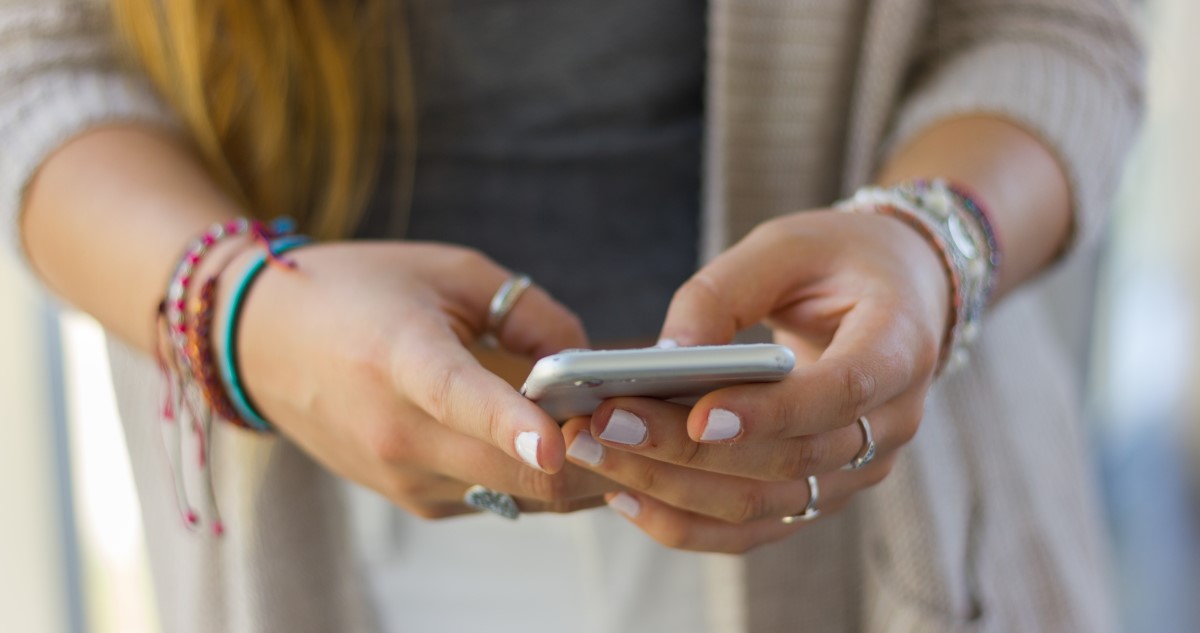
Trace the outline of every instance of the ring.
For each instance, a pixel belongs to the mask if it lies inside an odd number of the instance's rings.
[[[523,274],[515,274],[507,279],[496,292],[490,300],[486,326],[486,336],[490,345],[495,346],[498,332],[503,323],[522,295],[532,284],[531,278]]]
[[[474,485],[467,489],[463,498],[464,503],[471,507],[489,512],[511,520],[517,519],[521,513],[514,498],[509,494],[493,490],[481,485]]]
[[[861,427],[864,437],[864,444],[858,455],[847,464],[842,470],[857,470],[862,468],[872,461],[876,454],[876,445],[873,438],[870,424],[866,416],[860,416],[857,421]]]
[[[796,515],[786,516],[781,519],[784,524],[792,524],[798,522],[806,522],[814,519],[818,517],[820,513],[816,506],[819,499],[819,488],[816,476],[808,476],[807,481],[809,492],[809,500],[801,513]]]

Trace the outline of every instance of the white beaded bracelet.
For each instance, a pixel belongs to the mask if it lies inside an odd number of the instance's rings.
[[[923,235],[940,253],[950,281],[952,297],[951,322],[943,348],[939,371],[956,370],[965,364],[969,357],[968,348],[978,337],[980,324],[993,290],[1001,259],[1001,251],[987,213],[973,196],[943,180],[909,182],[888,188],[866,187],[859,190],[850,198],[836,204],[836,209],[846,212],[887,214],[904,221]]]

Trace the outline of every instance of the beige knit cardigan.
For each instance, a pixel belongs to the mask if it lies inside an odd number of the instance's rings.
[[[1076,258],[1098,233],[1139,109],[1139,54],[1127,16],[1116,0],[711,0],[703,252],[709,257],[768,216],[824,205],[865,182],[889,149],[935,121],[965,113],[986,112],[1011,118],[1040,136],[1057,154],[1070,176],[1076,210]],[[794,538],[739,557],[712,557],[712,581],[739,588],[726,603],[708,605],[717,631],[1107,631],[1113,629],[1106,551],[1079,415],[1079,388],[1061,338],[1055,337],[1036,287],[1015,293],[993,311],[968,369],[940,381],[931,393],[922,427],[886,482],[861,495],[848,511],[813,525]],[[370,631],[376,627],[351,552],[338,483],[287,441],[251,438],[225,430],[216,437],[219,494],[232,529],[222,541],[189,535],[180,527],[160,454],[154,409],[156,385],[150,363],[114,342],[111,346],[116,384],[151,550],[156,592],[164,625],[171,631]],[[71,136],[106,121],[125,120],[170,125],[173,119],[143,82],[120,71],[101,6],[84,0],[0,0],[0,231],[19,253],[15,221],[23,188],[44,157]],[[830,89],[851,96],[842,108],[814,107]],[[833,51],[846,61],[832,72],[822,65]]]

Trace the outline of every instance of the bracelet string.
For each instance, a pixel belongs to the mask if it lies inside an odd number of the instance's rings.
[[[194,437],[196,456],[214,535],[221,536],[225,530],[214,492],[212,469],[212,427],[215,419],[223,419],[238,427],[259,431],[270,430],[270,425],[252,425],[236,406],[221,379],[212,337],[215,299],[220,278],[237,253],[229,254],[214,273],[200,285],[195,277],[200,265],[219,243],[234,236],[251,235],[264,252],[254,260],[260,268],[267,263],[290,269],[295,265],[280,258],[277,243],[284,243],[278,237],[294,230],[290,219],[275,220],[267,228],[255,221],[243,218],[213,225],[189,243],[173,273],[156,318],[156,358],[165,388],[161,412],[167,437],[161,436],[170,466],[176,502],[185,525],[193,529],[200,524],[200,513],[189,499],[185,478],[185,440],[190,432]],[[283,238],[294,241],[308,238]]]

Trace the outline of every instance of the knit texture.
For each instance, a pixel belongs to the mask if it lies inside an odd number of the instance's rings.
[[[703,250],[710,257],[768,217],[828,203],[866,182],[889,152],[944,118],[981,112],[1006,116],[1041,137],[1060,159],[1072,183],[1078,251],[1083,252],[1099,232],[1139,110],[1139,53],[1124,10],[1113,0],[712,0],[710,18]],[[990,314],[970,369],[941,381],[930,396],[923,425],[884,483],[861,495],[849,511],[809,526],[794,538],[712,566],[711,585],[741,597],[709,606],[714,621],[745,631],[1107,631],[1112,629],[1104,536],[1087,462],[1072,369],[1036,295],[1022,290]],[[373,631],[345,538],[344,511],[331,478],[288,442],[217,432],[218,485],[231,530],[224,544],[192,536],[177,525],[172,494],[157,452],[153,364],[113,342],[116,385],[148,533],[161,614],[170,631]],[[105,120],[170,120],[146,86],[119,73],[100,14],[68,0],[0,0],[0,231],[14,248],[22,190],[45,156],[73,134]]]
[[[174,129],[176,119],[141,79],[123,71],[111,38],[107,10],[103,3],[56,0],[24,2],[0,0],[0,233],[7,251],[16,255],[21,264],[26,262],[16,225],[24,197],[25,188],[46,158],[71,138],[98,125],[126,121]]]

